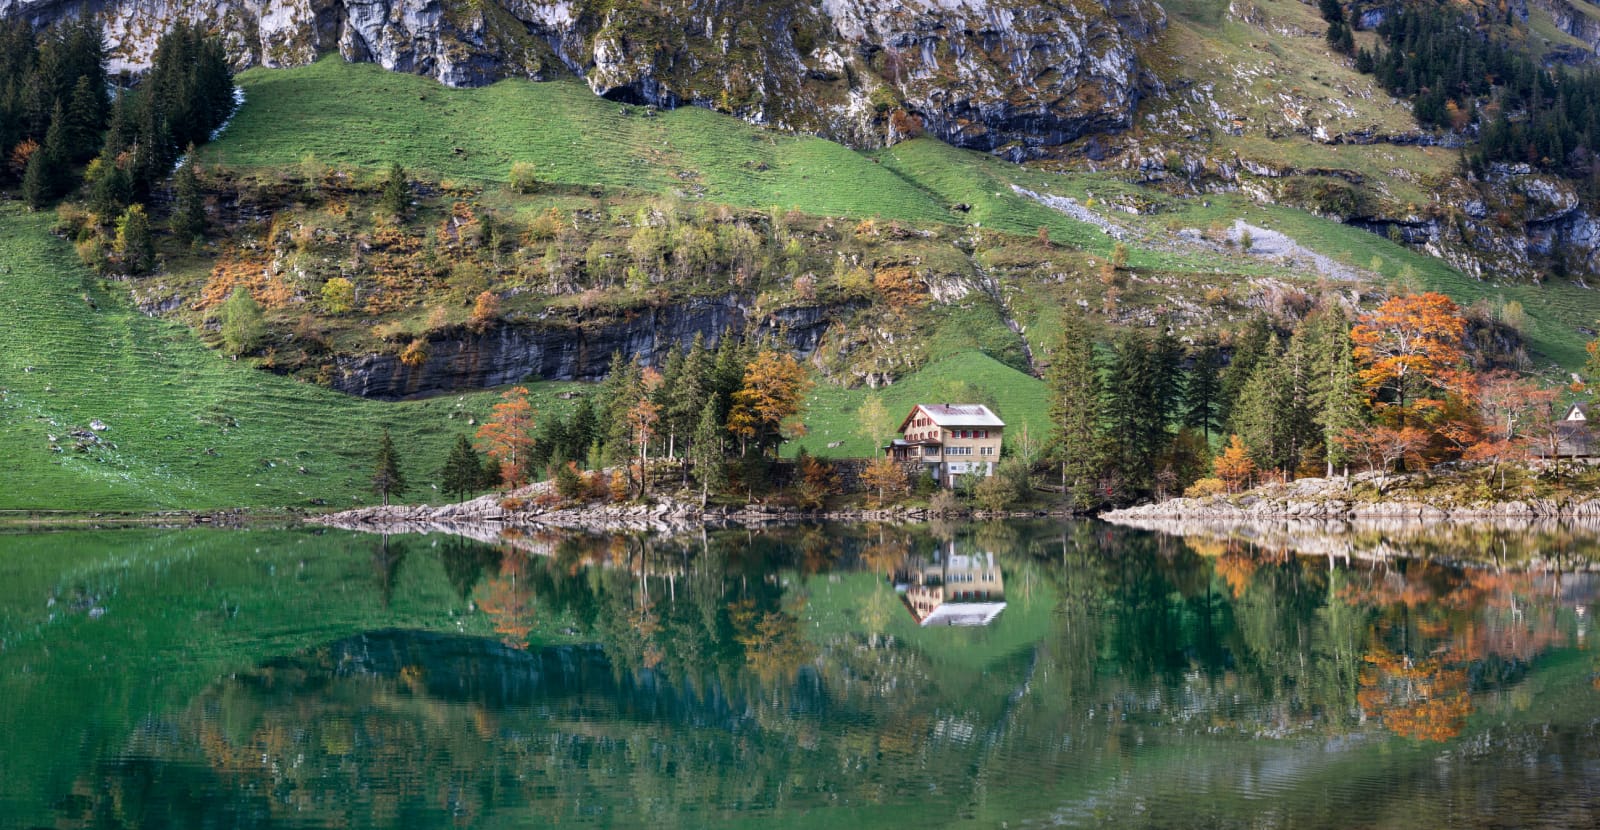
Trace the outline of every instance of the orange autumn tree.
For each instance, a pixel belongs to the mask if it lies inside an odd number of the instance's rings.
[[[1435,292],[1391,297],[1371,313],[1363,315],[1351,331],[1353,356],[1360,368],[1359,376],[1379,413],[1389,415],[1400,429],[1424,421],[1429,414],[1443,408],[1447,396],[1463,392],[1470,373],[1463,368],[1462,343],[1466,325],[1458,306],[1446,296]]]
[[[1214,460],[1214,474],[1226,484],[1230,492],[1236,492],[1248,483],[1257,471],[1256,465],[1249,455],[1248,450],[1239,435],[1233,434],[1228,445]]]
[[[746,453],[752,447],[759,452],[774,450],[787,438],[805,435],[804,427],[799,420],[805,396],[812,384],[804,368],[790,355],[764,349],[747,367],[739,390],[733,393],[727,429],[742,440]]]
[[[533,434],[535,412],[528,398],[528,389],[519,386],[503,392],[500,403],[495,404],[490,419],[481,426],[476,434],[480,449],[499,464],[501,479],[505,486],[514,487],[527,482],[527,465],[534,443]]]

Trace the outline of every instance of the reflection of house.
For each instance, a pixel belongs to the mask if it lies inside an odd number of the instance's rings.
[[[894,459],[920,462],[933,477],[945,486],[954,486],[958,477],[964,475],[992,476],[1000,454],[1004,422],[987,407],[980,404],[918,404],[909,413],[898,430],[903,435],[884,448],[886,454]]]
[[[910,557],[894,575],[896,589],[915,620],[923,627],[944,625],[979,626],[991,623],[1006,607],[1001,573],[993,554],[985,552],[968,555],[956,554],[952,542],[947,553],[935,552],[931,559]]]
[[[1586,406],[1580,403],[1574,403],[1563,417],[1555,426],[1556,445],[1553,453],[1550,444],[1542,442],[1536,451],[1538,455],[1545,457],[1574,458],[1593,458],[1597,453],[1597,445]]]

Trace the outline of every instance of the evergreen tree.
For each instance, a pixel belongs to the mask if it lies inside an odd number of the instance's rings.
[[[66,113],[65,135],[69,157],[73,161],[84,161],[94,156],[101,143],[106,109],[104,87],[97,90],[92,86],[93,82],[88,76],[80,76],[72,94]]]
[[[1169,434],[1166,428],[1168,400],[1162,398],[1164,368],[1160,365],[1159,348],[1148,336],[1129,329],[1119,337],[1115,347],[1113,361],[1105,383],[1104,413],[1111,458],[1130,495],[1145,494],[1151,489],[1157,458],[1165,449]]]
[[[1284,365],[1283,355],[1274,338],[1256,363],[1255,369],[1246,383],[1234,408],[1230,422],[1230,431],[1242,439],[1256,465],[1261,469],[1272,470],[1292,469],[1294,461],[1287,414],[1292,409],[1293,389],[1291,374]]]
[[[245,287],[236,287],[230,298],[223,304],[221,332],[226,350],[234,356],[250,353],[260,348],[266,339],[266,328],[262,308]]]
[[[23,190],[24,198],[32,209],[39,210],[53,203],[70,186],[70,158],[68,150],[65,119],[61,105],[57,102],[43,144],[30,156],[24,175]]]
[[[147,215],[143,205],[134,204],[130,206],[117,221],[113,251],[117,254],[122,272],[129,274],[141,274],[153,269],[155,262],[155,251]]]
[[[1230,422],[1232,409],[1255,368],[1256,363],[1266,349],[1272,337],[1272,330],[1265,316],[1258,314],[1249,321],[1244,329],[1235,335],[1230,360],[1219,376],[1220,394],[1217,416],[1220,421],[1226,423]]]
[[[568,459],[584,464],[588,451],[598,437],[598,420],[592,399],[586,396],[579,404],[568,424],[565,434],[568,445],[564,454]]]
[[[464,499],[467,494],[477,490],[481,483],[482,461],[465,434],[461,434],[453,446],[440,473],[441,489],[447,494],[453,494],[458,501]]]
[[[1219,432],[1223,428],[1220,372],[1222,368],[1220,348],[1215,338],[1208,338],[1191,353],[1190,368],[1186,382],[1183,403],[1183,425],[1201,430],[1204,439],[1208,445],[1213,432]]]
[[[664,419],[670,435],[679,436],[685,441],[691,441],[702,411],[710,404],[712,380],[712,357],[705,348],[703,335],[697,334],[683,361],[675,383],[662,385],[668,395],[663,409]]]
[[[1054,454],[1059,462],[1062,487],[1075,508],[1086,509],[1096,502],[1096,488],[1102,463],[1101,418],[1101,385],[1094,352],[1094,343],[1087,324],[1080,316],[1073,314],[1064,319],[1062,335],[1052,355],[1046,379],[1050,397],[1050,411]]]
[[[55,182],[58,172],[42,148],[35,150],[29,158],[22,180],[22,195],[31,210],[40,210],[49,206],[55,197]]]
[[[1360,429],[1365,423],[1365,398],[1354,362],[1348,322],[1341,314],[1319,360],[1319,372],[1324,380],[1313,389],[1314,420],[1322,432],[1328,476],[1341,467],[1347,473],[1351,457],[1342,440],[1348,431]]]
[[[374,493],[382,496],[382,503],[387,506],[391,496],[403,496],[408,489],[405,477],[400,468],[398,456],[389,431],[384,429],[375,458],[375,468],[371,481]]]
[[[726,433],[722,422],[718,419],[714,408],[708,406],[703,409],[697,424],[690,450],[690,457],[694,478],[701,486],[701,507],[706,505],[710,492],[726,487],[727,479],[723,438]]]
[[[207,218],[193,158],[194,148],[191,144],[187,152],[188,159],[179,169],[174,178],[174,209],[169,224],[173,236],[183,242],[193,244],[203,239],[206,230]]]
[[[386,180],[380,200],[380,207],[396,219],[403,219],[408,211],[410,195],[410,189],[406,172],[398,162],[392,162]]]
[[[120,216],[132,200],[132,183],[127,171],[116,163],[107,161],[104,155],[90,164],[92,174],[89,190],[89,208],[103,222],[109,222],[112,217]]]

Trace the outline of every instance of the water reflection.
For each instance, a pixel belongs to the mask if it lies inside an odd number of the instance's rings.
[[[913,618],[921,626],[981,626],[990,624],[1006,607],[1001,569],[991,551],[978,551],[968,554],[956,553],[956,544],[952,539],[946,548],[935,548],[931,556],[907,557],[894,572],[894,586]]]
[[[81,572],[15,585],[12,595],[94,593],[110,618],[147,630],[180,619],[172,644],[125,637],[82,617],[55,635],[20,605],[5,607],[0,656],[0,814],[63,827],[249,826],[404,827],[572,824],[698,826],[772,819],[798,825],[1023,824],[1474,826],[1589,823],[1600,818],[1600,665],[1590,650],[1600,575],[1410,560],[1338,563],[1240,539],[1179,539],[1092,525],[1009,524],[968,527],[847,526],[716,532],[676,538],[523,534],[489,544],[456,537],[254,536],[250,552],[212,547],[209,555],[85,586]],[[214,668],[152,703],[115,690],[127,678],[159,674],[179,642],[186,662]],[[49,661],[42,655],[103,643],[110,660]],[[228,536],[187,537],[187,550],[230,544]],[[269,650],[241,664],[227,655],[263,642]],[[82,704],[74,717],[45,706],[43,697]]]

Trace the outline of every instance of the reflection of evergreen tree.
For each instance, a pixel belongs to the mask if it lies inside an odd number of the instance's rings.
[[[489,569],[498,567],[502,557],[500,552],[494,547],[456,536],[445,536],[435,549],[447,578],[458,596],[464,601],[470,598],[473,591]]]
[[[382,599],[383,606],[388,609],[391,605],[394,591],[399,577],[400,569],[407,552],[405,544],[398,540],[392,540],[388,534],[384,534],[379,542],[374,544],[372,564]]]

